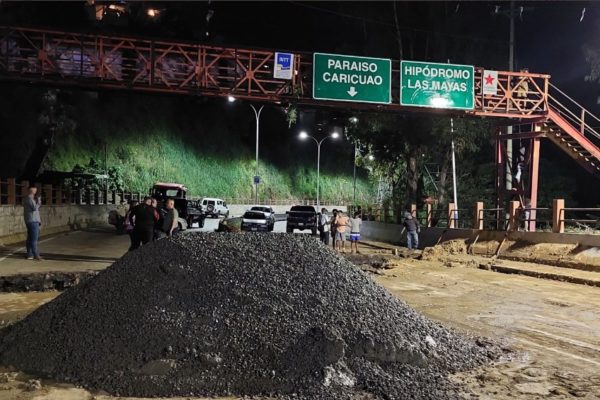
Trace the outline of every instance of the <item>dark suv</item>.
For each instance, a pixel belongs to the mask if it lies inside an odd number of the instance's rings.
[[[319,215],[313,206],[293,206],[287,213],[287,222],[286,233],[293,233],[294,228],[302,231],[304,230],[310,230],[313,235],[317,235],[318,223],[318,217]]]
[[[187,224],[187,227],[192,228],[194,224],[198,224],[199,229],[203,227],[206,216],[198,202],[186,198],[187,189],[184,185],[176,183],[156,183],[150,191],[150,195],[162,203],[168,198],[172,198],[173,199],[180,218],[185,220]]]

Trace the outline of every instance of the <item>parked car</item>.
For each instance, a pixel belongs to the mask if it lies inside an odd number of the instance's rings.
[[[263,212],[268,220],[269,220],[270,231],[273,231],[276,220],[275,217],[275,213],[273,209],[271,207],[267,206],[254,206],[250,208],[250,211],[254,211]]]
[[[313,235],[317,235],[318,225],[318,217],[319,215],[313,206],[293,206],[287,213],[287,222],[286,233],[293,233],[293,229],[306,230],[310,230]]]
[[[270,232],[270,220],[267,218],[265,213],[261,211],[246,211],[242,217],[241,230],[249,232],[253,231]]]
[[[160,207],[164,206],[164,203],[167,198],[171,198],[174,200],[175,206],[179,214],[179,219],[178,224],[180,230],[196,227],[203,228],[206,216],[198,202],[186,198],[187,189],[184,185],[176,183],[165,183],[157,182],[150,191],[150,195],[158,200]]]
[[[229,210],[227,205],[225,201],[221,199],[217,198],[203,198],[201,201],[201,205],[208,216],[217,217],[222,216],[229,217]]]

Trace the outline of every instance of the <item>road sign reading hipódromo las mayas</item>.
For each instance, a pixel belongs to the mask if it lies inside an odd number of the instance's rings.
[[[401,85],[400,104],[407,106],[470,110],[474,110],[474,67],[465,65],[407,61],[401,61],[400,75]]]

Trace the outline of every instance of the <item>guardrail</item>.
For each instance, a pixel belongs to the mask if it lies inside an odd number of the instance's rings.
[[[35,182],[43,205],[66,205],[70,204],[77,205],[112,205],[119,204],[133,200],[141,201],[145,195],[138,192],[114,191],[107,190],[70,188],[60,185],[60,186]],[[21,205],[24,197],[26,198],[30,184],[30,181],[18,181],[13,178],[0,178],[0,205]]]
[[[402,212],[410,212],[425,227],[435,227],[451,229],[468,229],[506,231],[524,231],[529,232],[542,231],[560,233],[587,233],[600,234],[600,208],[565,208],[563,199],[555,199],[552,207],[533,207],[523,206],[517,201],[510,201],[507,208],[484,208],[484,202],[476,202],[473,209],[466,208],[458,209],[450,202],[447,207],[434,210],[432,206],[427,203],[422,209],[418,209],[413,203],[408,210]],[[394,213],[388,208],[367,208],[362,214],[364,220],[391,223],[403,223],[403,215],[397,220]]]
[[[583,232],[589,234],[600,234],[600,208],[561,208],[559,212],[559,227],[570,232],[575,231]],[[580,214],[585,213],[582,218],[574,218],[578,215],[569,218],[565,218],[567,213],[571,214]],[[596,213],[596,215],[591,214],[589,212]]]
[[[101,205],[106,204],[119,204],[133,200],[140,201],[148,194],[139,192],[119,191],[92,189],[74,189],[61,185],[53,185],[36,182],[35,183],[44,205],[79,204]],[[18,181],[13,178],[0,178],[0,205],[21,205],[23,198],[27,194],[30,181]],[[317,206],[317,201],[313,199],[260,199],[258,203],[262,205],[277,206],[309,205]],[[254,199],[242,198],[223,198],[229,204],[256,205]],[[320,202],[320,206],[324,207],[341,206],[347,206],[348,201],[340,200]],[[188,196],[192,200],[200,200],[201,196]]]
[[[284,206],[303,205],[318,206],[316,199],[274,199],[264,198],[258,200],[258,204],[272,206]],[[226,198],[228,197],[222,199],[228,204],[249,205],[256,205],[257,203],[254,199],[244,198]],[[328,200],[326,201],[320,201],[319,204],[321,207],[342,206],[347,206],[349,201],[342,200],[332,201]],[[194,199],[201,199],[202,197],[193,196]]]

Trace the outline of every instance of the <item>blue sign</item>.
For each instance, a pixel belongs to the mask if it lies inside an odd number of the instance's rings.
[[[255,185],[261,184],[260,183],[260,176],[254,176],[253,181]]]
[[[293,65],[294,55],[291,53],[285,53],[275,52],[274,66],[273,73],[274,78],[279,79],[284,79],[291,80],[293,76]]]

